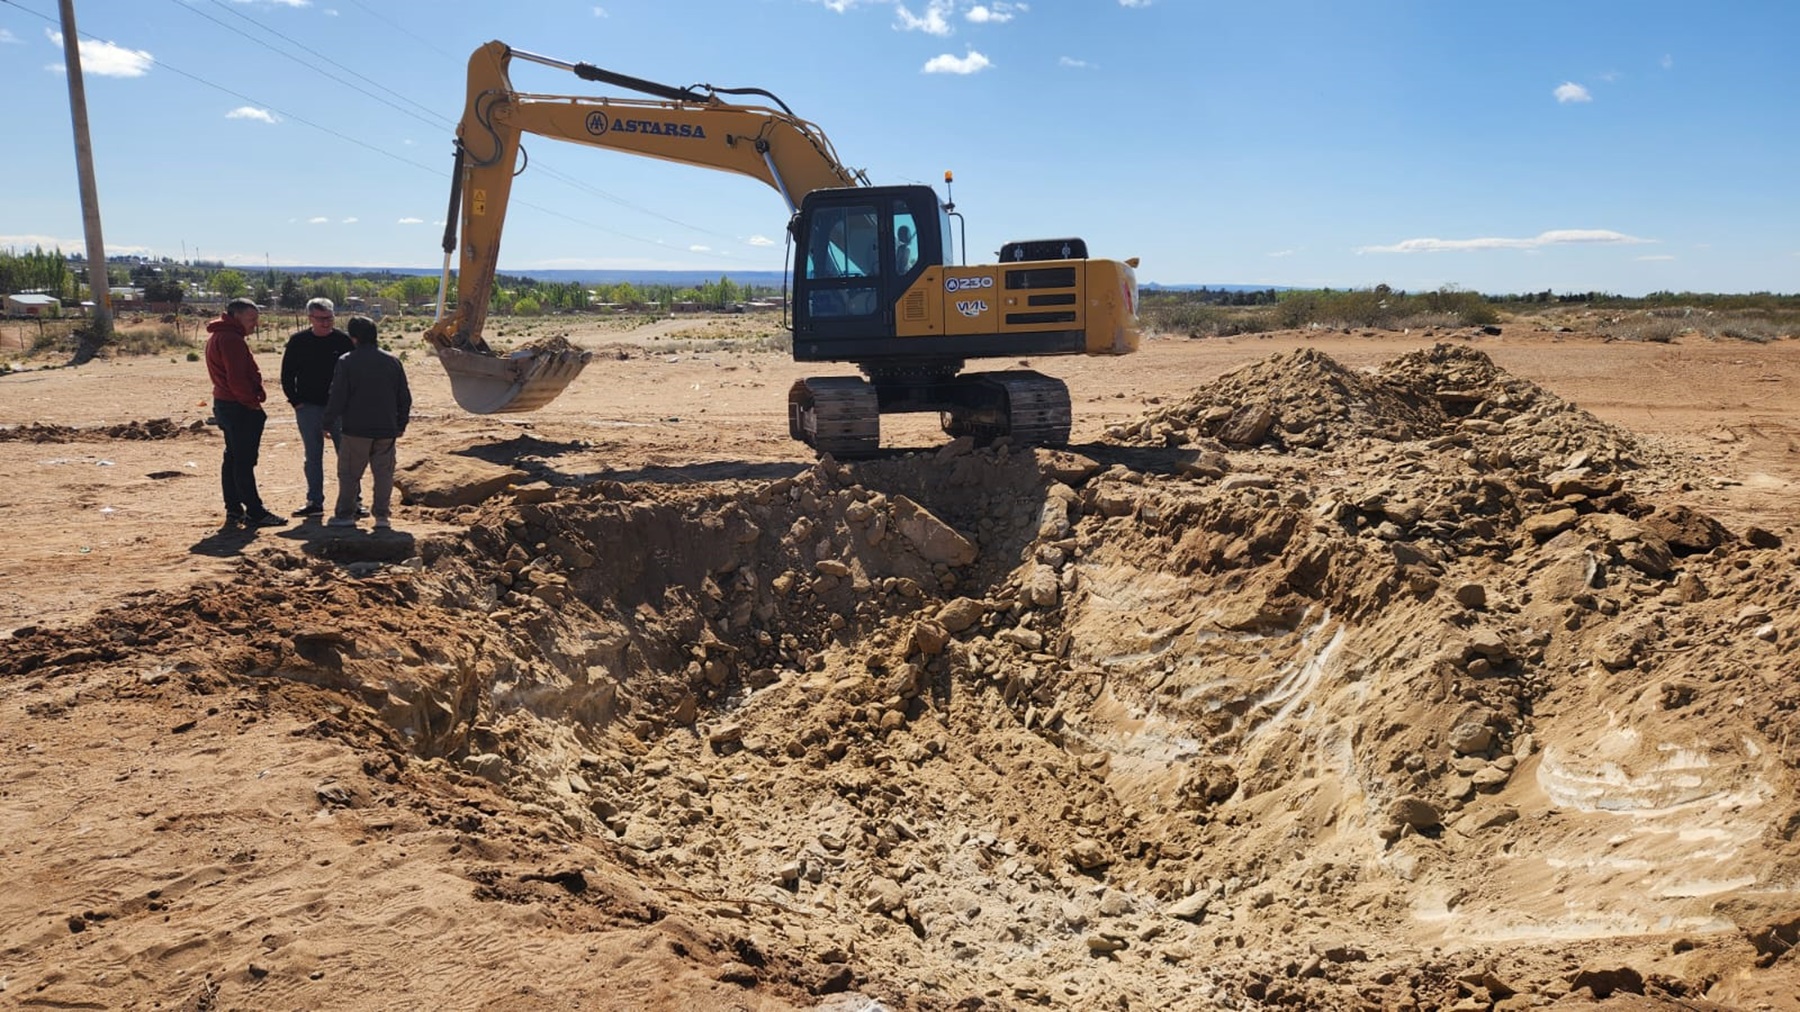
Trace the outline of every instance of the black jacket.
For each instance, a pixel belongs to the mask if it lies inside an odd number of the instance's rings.
[[[398,358],[372,345],[359,345],[338,360],[332,380],[323,421],[328,428],[341,417],[343,434],[369,438],[396,438],[403,435],[410,420],[412,400],[404,368]]]
[[[317,336],[309,327],[290,336],[286,345],[281,364],[281,385],[285,398],[291,405],[310,404],[322,406],[328,402],[329,390],[337,360],[354,348],[354,342],[343,330],[334,329],[326,336]]]

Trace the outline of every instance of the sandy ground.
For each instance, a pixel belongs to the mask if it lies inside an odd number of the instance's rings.
[[[1213,340],[1154,338],[1135,357],[1031,362],[1071,385],[1077,419],[1068,453],[947,448],[932,418],[885,419],[882,459],[821,466],[785,433],[785,390],[805,372],[782,354],[694,346],[675,329],[571,335],[601,358],[553,406],[526,416],[463,415],[434,361],[410,350],[416,421],[400,448],[404,499],[392,535],[329,533],[317,524],[224,532],[204,367],[175,355],[0,375],[0,715],[8,773],[0,785],[0,1004],[70,1008],[1517,1008],[1597,1002],[1616,1008],[1800,1009],[1800,804],[1795,727],[1799,342],[1632,344],[1510,323],[1499,333],[1308,332]],[[301,503],[300,443],[277,402],[259,470],[265,500],[283,514]],[[1220,425],[1273,406],[1268,434],[1232,442]]]

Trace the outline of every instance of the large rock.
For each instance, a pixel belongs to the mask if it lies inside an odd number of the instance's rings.
[[[914,501],[904,496],[897,496],[894,501],[895,527],[916,549],[926,561],[954,566],[967,565],[976,559],[978,552],[974,544]]]
[[[422,458],[398,470],[395,483],[401,494],[401,503],[440,508],[479,504],[513,486],[527,482],[531,477],[523,471],[456,454],[440,454]]]

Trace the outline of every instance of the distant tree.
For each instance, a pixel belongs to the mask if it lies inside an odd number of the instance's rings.
[[[222,269],[213,275],[210,283],[212,288],[227,300],[237,298],[243,295],[247,289],[247,283],[243,274],[235,269]]]
[[[182,283],[175,279],[154,278],[143,285],[145,300],[150,303],[167,304],[178,304],[183,301],[185,292]]]
[[[297,310],[303,307],[306,299],[301,290],[297,279],[291,274],[283,277],[276,303],[283,308]]]
[[[393,296],[403,304],[408,305],[430,299],[435,300],[439,279],[434,276],[406,276],[398,281],[399,295]]]
[[[15,254],[10,251],[0,251],[0,291],[11,293],[26,291],[37,291],[62,297],[68,294],[74,278],[66,259],[59,249],[47,253],[40,245],[29,252]]]
[[[341,306],[347,303],[348,295],[348,284],[344,278],[336,276],[325,276],[313,279],[307,287],[311,293],[309,297],[323,297],[331,299],[335,305]]]
[[[512,307],[513,314],[520,316],[537,316],[542,314],[542,305],[535,299],[528,296],[516,301]]]

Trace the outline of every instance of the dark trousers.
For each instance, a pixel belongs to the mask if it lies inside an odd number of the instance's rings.
[[[267,511],[257,489],[255,474],[266,417],[265,412],[249,408],[235,402],[214,400],[213,409],[225,441],[225,446],[221,469],[221,488],[227,513],[256,517]]]

